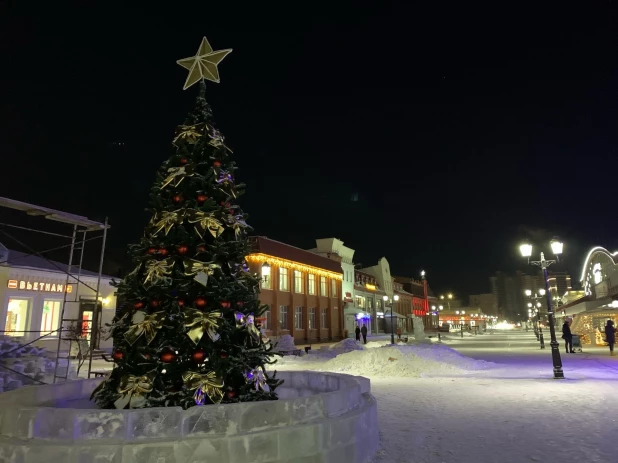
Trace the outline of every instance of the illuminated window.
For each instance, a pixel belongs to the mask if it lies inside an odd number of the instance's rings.
[[[308,294],[311,295],[315,295],[316,293],[316,288],[315,275],[313,274],[308,274]]]
[[[601,264],[599,263],[595,263],[593,267],[593,271],[594,279],[595,284],[599,284],[602,280]]]
[[[327,310],[326,308],[322,308],[321,311],[321,328],[325,329],[328,328],[327,321]]]
[[[302,321],[303,315],[303,309],[300,305],[295,308],[295,318],[294,316],[295,322],[295,329],[303,329],[303,325]]]
[[[320,276],[320,295],[323,296],[328,296],[327,290],[327,286],[326,277],[322,276]]]
[[[58,330],[60,313],[62,305],[62,301],[56,300],[44,300],[43,305],[43,310],[41,322],[40,334],[43,335],[50,334],[55,337],[56,333],[53,331]]]
[[[356,296],[355,298],[356,306],[361,308],[365,308],[365,297],[360,296]]]
[[[331,279],[331,297],[336,297],[337,295],[337,281],[333,279]]]
[[[7,313],[5,323],[5,335],[12,336],[24,336],[27,329],[26,325],[28,316],[29,303],[29,299],[9,299]]]
[[[316,309],[314,308],[309,308],[309,312],[308,327],[311,330],[316,329]]]
[[[303,293],[303,283],[302,272],[298,271],[299,270],[294,270],[294,291],[297,293]]]
[[[279,270],[279,290],[284,291],[289,291],[288,276],[288,269],[286,268],[280,267]]]
[[[271,289],[271,266],[267,263],[263,263],[262,266],[262,275],[261,288],[266,289]]]
[[[283,306],[282,304],[279,309],[279,326],[281,330],[287,330],[288,328],[288,306]]]

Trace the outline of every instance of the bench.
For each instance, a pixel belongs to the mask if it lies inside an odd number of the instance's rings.
[[[91,370],[90,374],[94,375],[95,378],[100,377],[104,377],[108,375],[112,370]]]
[[[295,349],[297,350],[283,351],[278,351],[277,353],[283,356],[289,356],[291,355],[296,356],[300,356],[302,351],[299,349]]]

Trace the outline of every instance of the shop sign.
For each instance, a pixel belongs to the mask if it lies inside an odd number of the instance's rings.
[[[46,282],[35,282],[20,280],[9,280],[7,285],[8,289],[14,289],[28,291],[37,291],[46,292],[61,293],[65,292],[65,285]],[[66,285],[66,293],[72,293],[72,285]]]
[[[353,302],[351,293],[349,292],[345,292],[345,296],[344,301],[347,302]]]
[[[376,286],[372,284],[366,283],[365,286],[367,289],[374,291],[376,290]]]

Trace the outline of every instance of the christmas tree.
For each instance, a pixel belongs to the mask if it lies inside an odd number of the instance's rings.
[[[118,285],[118,293],[128,304],[110,327],[110,333],[114,340],[114,370],[93,393],[93,398],[101,408],[134,408],[168,406],[190,407],[195,405],[277,399],[275,389],[282,382],[265,372],[265,365],[270,363],[270,346],[264,343],[254,320],[264,311],[259,302],[259,278],[249,273],[245,258],[250,252],[247,217],[236,202],[245,185],[235,183],[235,164],[221,134],[214,126],[212,112],[206,100],[204,79],[219,82],[217,65],[231,50],[213,51],[205,37],[196,56],[177,62],[190,71],[184,89],[198,82],[200,87],[196,106],[183,125],[178,127],[173,142],[173,155],[161,167],[151,191],[151,219],[140,242],[129,249],[137,267]]]

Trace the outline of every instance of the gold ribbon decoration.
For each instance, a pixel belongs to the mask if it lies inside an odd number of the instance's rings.
[[[154,374],[150,374],[139,376],[129,375],[122,377],[118,389],[120,396],[114,403],[115,407],[118,409],[123,409],[129,406],[129,408],[142,408],[146,402],[146,397],[153,389]]]
[[[157,212],[152,218],[150,224],[154,229],[152,236],[156,236],[161,230],[165,230],[165,235],[167,235],[170,231],[174,225],[180,225],[183,221],[185,217],[183,210],[178,210],[174,211],[165,211]]]
[[[175,187],[178,187],[183,180],[188,177],[195,175],[193,168],[189,166],[180,166],[167,169],[168,175],[164,180],[162,186],[159,188],[162,189],[171,184]]]
[[[224,230],[222,223],[214,217],[214,214],[207,214],[201,211],[195,210],[191,210],[188,212],[189,216],[189,223],[195,224],[196,233],[203,239],[203,231],[209,231],[214,238],[217,238]]]
[[[177,146],[178,142],[185,142],[189,144],[194,144],[202,137],[205,126],[204,122],[199,124],[191,125],[182,125],[177,127],[177,134],[172,143]]]
[[[162,328],[162,323],[165,318],[165,312],[161,311],[145,316],[144,320],[131,326],[124,334],[125,339],[132,345],[138,340],[140,336],[144,335],[147,344],[150,344],[156,336],[158,330]]]
[[[216,331],[219,326],[219,320],[222,316],[222,312],[202,312],[196,309],[187,309],[183,311],[185,328],[188,328],[187,336],[197,345],[200,341],[205,333],[206,333],[213,342],[218,340],[220,336]]]
[[[221,267],[219,265],[211,262],[203,262],[196,260],[187,258],[183,260],[184,272],[186,276],[193,276],[203,271],[206,275],[210,276],[214,274],[214,270]]]
[[[255,318],[253,314],[245,315],[239,312],[235,312],[236,327],[239,329],[245,327],[253,339],[259,342],[261,338],[261,333],[255,325]]]
[[[266,392],[270,392],[270,388],[266,381],[266,377],[265,373],[261,367],[259,367],[245,373],[245,377],[247,384],[252,384],[256,391],[262,390]]]
[[[144,283],[148,283],[155,284],[160,281],[168,278],[171,273],[174,262],[173,258],[168,258],[163,260],[149,260],[145,265],[146,279],[145,277]]]
[[[222,390],[224,383],[222,379],[218,377],[214,371],[204,374],[196,372],[188,371],[182,374],[183,381],[189,390],[196,390],[193,397],[197,405],[203,405],[205,395],[212,403],[217,404],[221,402],[224,394]]]

